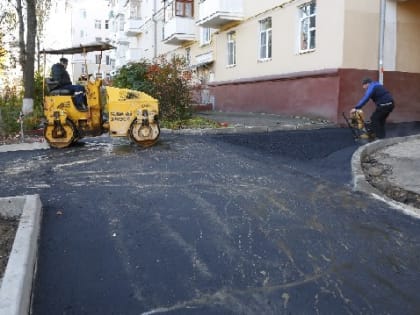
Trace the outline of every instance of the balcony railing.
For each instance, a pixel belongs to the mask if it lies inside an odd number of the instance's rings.
[[[184,42],[188,41],[192,41],[196,39],[195,31],[195,27],[194,20],[191,18],[180,17],[176,16],[171,19],[164,24],[164,30],[163,41],[167,44],[178,45]]]
[[[115,35],[115,42],[118,44],[124,44],[129,42],[128,38],[127,37],[127,36],[124,31],[118,31]]]
[[[133,62],[137,61],[141,59],[141,49],[139,48],[129,48],[127,52],[126,57],[127,62]]]
[[[137,35],[142,33],[140,27],[141,26],[143,21],[141,19],[137,18],[131,18],[127,20],[126,19],[124,26],[124,31],[127,36],[132,36]]]
[[[243,20],[244,16],[243,4],[243,0],[206,0],[199,4],[199,19],[196,24],[204,27],[219,28],[223,25],[235,21],[239,21]]]

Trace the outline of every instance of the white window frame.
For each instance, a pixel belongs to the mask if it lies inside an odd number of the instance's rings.
[[[299,38],[298,42],[299,48],[299,53],[304,53],[314,51],[316,48],[316,0],[312,0],[298,7],[299,11]]]
[[[190,65],[191,61],[191,48],[189,47],[187,48],[186,49],[186,54],[185,56],[187,65]]]
[[[236,31],[232,31],[228,33],[227,34],[227,65],[228,67],[232,67],[236,65]]]
[[[141,16],[141,4],[139,0],[131,0],[130,3],[130,18],[133,19],[139,19]]]
[[[94,27],[95,29],[99,29],[100,31],[101,27],[101,20],[97,19],[95,19],[94,22]]]
[[[164,7],[164,21],[167,22],[171,20],[174,16],[174,2],[172,1],[170,2],[165,2]]]
[[[272,56],[272,17],[268,17],[264,19],[259,21],[259,25],[260,29],[259,34],[258,55],[258,60],[263,61],[267,60],[271,60]],[[265,25],[269,22],[270,26]]]
[[[99,54],[95,54],[95,64],[100,64],[102,60],[101,59],[101,55]]]
[[[118,30],[120,31],[124,31],[125,17],[122,13],[120,16],[119,14],[118,21]]]
[[[212,30],[211,28],[204,27],[200,27],[200,45],[202,46],[210,44],[211,40]]]

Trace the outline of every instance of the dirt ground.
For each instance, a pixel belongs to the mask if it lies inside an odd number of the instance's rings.
[[[18,224],[18,219],[8,219],[0,217],[0,278],[2,278],[8,261],[9,256],[14,240]]]
[[[383,160],[378,153],[365,157],[362,161],[362,168],[365,175],[367,181],[374,187],[383,193],[388,197],[399,202],[412,206],[416,208],[420,208],[420,195],[413,192],[407,191],[396,186],[391,183],[389,179],[392,175],[393,170],[391,166],[380,163],[379,161]]]
[[[28,135],[24,135],[24,138],[22,142],[21,136],[20,134],[13,134],[15,135],[4,136],[0,135],[0,145],[14,144],[23,143],[21,142],[28,143],[40,142],[43,141],[43,137],[39,135],[33,135],[35,134]]]

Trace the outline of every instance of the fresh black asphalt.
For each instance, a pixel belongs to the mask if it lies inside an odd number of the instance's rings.
[[[156,146],[143,151],[123,140],[101,137],[88,139],[83,143],[67,149],[1,153],[0,196],[40,193],[44,210],[33,302],[33,315],[68,314],[299,314],[416,314],[420,308],[418,293],[420,289],[420,221],[406,215],[367,195],[352,191],[350,162],[353,152],[358,148],[347,129],[332,128],[316,130],[278,131],[269,133],[209,135],[163,134]],[[419,125],[400,125],[390,128],[390,135],[404,135],[420,131]]]

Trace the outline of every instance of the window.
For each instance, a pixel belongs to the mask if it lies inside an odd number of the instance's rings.
[[[95,20],[95,29],[101,29],[101,20]]]
[[[109,29],[109,20],[105,20],[104,28],[107,29]]]
[[[96,54],[95,57],[95,63],[97,64],[101,64],[101,55],[100,54]]]
[[[187,65],[190,65],[191,59],[191,50],[190,48],[186,48],[186,61]]]
[[[272,57],[272,22],[271,17],[266,18],[266,19],[259,21],[260,25],[259,52],[259,59],[268,59]]]
[[[124,31],[125,18],[123,14],[119,15],[119,20],[118,25],[119,25],[118,27],[119,31]]]
[[[173,15],[173,2],[165,2],[164,11],[164,18],[165,22],[166,22],[172,19]]]
[[[106,65],[110,65],[111,63],[111,59],[109,55],[107,55],[106,58]]]
[[[315,48],[316,32],[316,1],[311,1],[299,7],[300,19],[300,46],[299,48],[300,52],[304,52],[316,49]]]
[[[234,31],[227,33],[227,44],[228,58],[227,65],[230,66],[236,65],[236,32]]]
[[[193,0],[175,0],[175,15],[178,16],[184,17],[188,17],[192,18],[193,16]]]
[[[200,44],[202,45],[206,45],[210,43],[211,39],[211,34],[212,32],[210,28],[208,28],[202,27],[201,29]]]
[[[135,19],[139,18],[141,17],[140,12],[140,0],[131,0],[130,3],[130,18]]]

